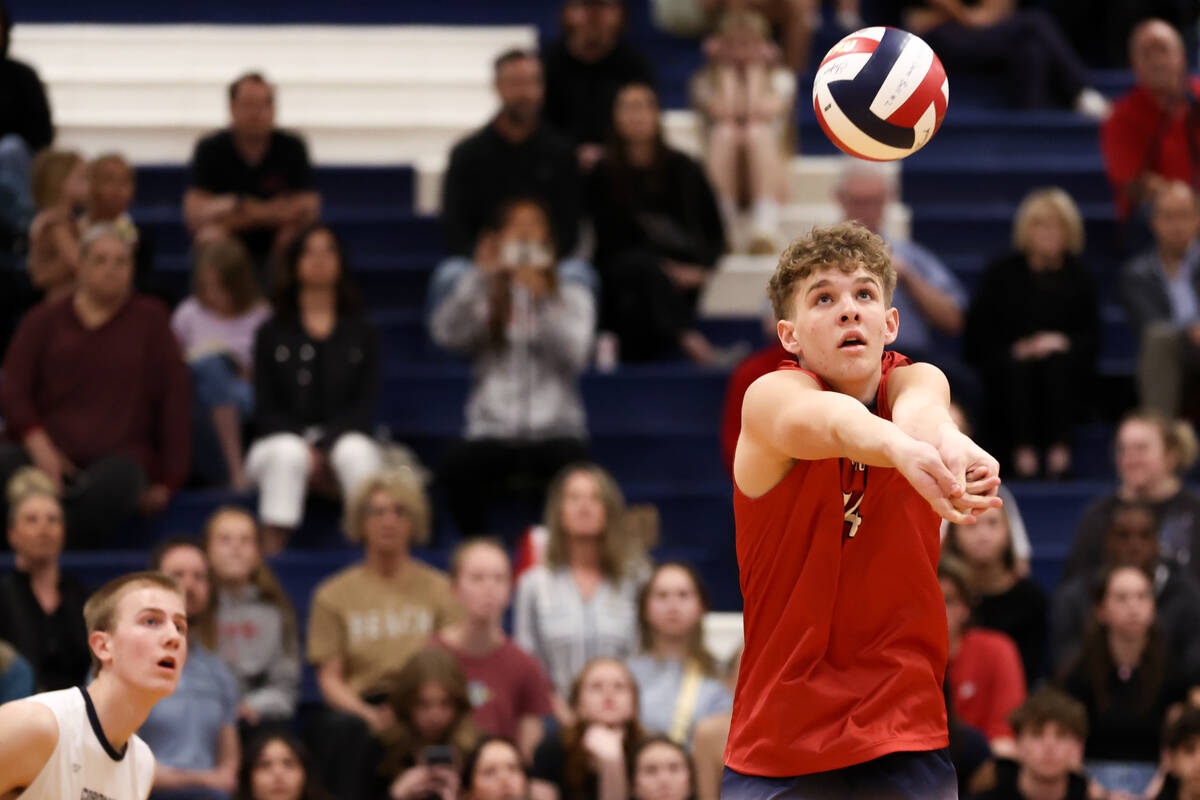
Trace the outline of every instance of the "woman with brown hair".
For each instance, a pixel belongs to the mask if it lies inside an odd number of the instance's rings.
[[[216,596],[217,652],[237,679],[242,700],[239,709],[239,719],[252,726],[269,719],[289,719],[295,714],[300,682],[299,646],[295,610],[276,576],[262,558],[258,525],[251,514],[240,508],[227,506],[218,509],[209,517],[204,530],[204,545],[210,561]]]
[[[383,757],[378,764],[378,772],[389,782],[388,796],[394,800],[422,800],[426,798],[453,800],[458,797],[459,771],[467,755],[474,749],[478,733],[471,720],[472,708],[465,677],[452,654],[439,647],[430,647],[417,652],[394,677],[394,685],[387,701],[396,721],[380,735]]]
[[[638,721],[638,689],[632,675],[624,664],[612,658],[598,658],[588,663],[574,680],[568,697],[575,721],[555,735],[544,740],[533,757],[531,800],[629,800],[629,766],[634,763],[634,753],[645,735]]]
[[[707,591],[694,569],[679,562],[668,562],[658,566],[639,595],[638,622],[642,652],[626,662],[637,683],[642,701],[640,719],[647,730],[668,735],[669,740],[690,747],[695,726],[701,719],[732,709],[732,696],[717,676],[715,659],[704,644],[703,616],[709,609]]]
[[[560,698],[567,694],[577,673],[592,659],[604,657],[624,659],[636,650],[636,582],[628,575],[630,564],[626,531],[624,498],[611,475],[595,464],[579,464],[564,469],[551,485],[544,520],[549,533],[545,563],[525,571],[518,582],[514,612],[514,640],[543,663]],[[559,716],[567,720],[571,716],[560,704]]]
[[[77,151],[46,149],[33,160],[31,177],[34,202],[39,211],[30,225],[28,267],[32,285],[44,293],[44,299],[50,302],[62,299],[71,293],[80,256],[80,241],[83,231],[77,214],[88,199],[87,163]]]
[[[226,482],[238,491],[248,486],[242,455],[241,427],[253,411],[254,393],[251,381],[255,333],[271,312],[260,293],[249,254],[239,240],[225,239],[198,244],[195,250],[192,295],[179,305],[172,316],[172,326],[192,375],[193,402],[201,414],[194,414],[193,470],[209,483]]]
[[[1157,518],[1161,558],[1187,568],[1200,578],[1200,495],[1183,485],[1182,474],[1196,462],[1198,447],[1195,431],[1187,421],[1169,419],[1154,411],[1138,410],[1126,415],[1118,426],[1114,450],[1118,482],[1116,490],[1095,499],[1081,514],[1063,577],[1090,576],[1104,563],[1104,540],[1116,512],[1124,502],[1148,503]]]

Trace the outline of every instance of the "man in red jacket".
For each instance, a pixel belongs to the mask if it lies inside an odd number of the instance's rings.
[[[157,300],[132,292],[133,267],[130,249],[113,225],[96,225],[82,237],[76,290],[70,297],[37,306],[21,322],[4,362],[0,387],[0,406],[10,443],[0,445],[0,487],[19,466],[30,462],[47,473],[62,491],[67,518],[68,546],[74,549],[103,546],[113,532],[137,508],[148,514],[160,512],[187,476],[190,462],[190,421],[188,373],[170,326],[167,309]]]

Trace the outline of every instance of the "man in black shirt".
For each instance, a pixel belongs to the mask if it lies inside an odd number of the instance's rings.
[[[1043,688],[1031,695],[1008,719],[1015,734],[1016,760],[997,759],[995,785],[989,790],[975,796],[975,800],[1085,800],[1089,796],[1087,779],[1078,772],[1082,761],[1088,728],[1087,712],[1083,705],[1058,689]]]
[[[187,226],[194,235],[221,235],[237,233],[261,267],[273,253],[279,252],[300,229],[319,218],[321,197],[315,190],[305,142],[297,136],[275,128],[274,90],[261,74],[251,73],[239,77],[229,87],[231,126],[200,139],[195,149],[190,167],[189,187],[184,194],[184,215]]]
[[[22,138],[31,154],[51,144],[54,135],[50,109],[43,86],[33,68],[8,56],[12,20],[6,3],[0,2],[0,139],[14,133]]]
[[[576,147],[581,168],[586,172],[600,158],[611,124],[614,100],[620,88],[634,82],[653,85],[653,76],[647,61],[621,36],[624,26],[624,10],[619,0],[567,0],[561,15],[563,36],[545,50],[542,57],[545,73],[546,91],[544,117],[549,124],[572,141]]]
[[[501,55],[495,62],[495,87],[502,103],[499,112],[488,125],[457,143],[451,152],[443,184],[441,217],[448,248],[455,255],[472,256],[478,235],[506,199],[519,195],[536,197],[550,209],[557,253],[566,255],[573,251],[577,241],[581,206],[581,183],[572,148],[540,120],[544,91],[542,68],[535,54],[514,49]]]

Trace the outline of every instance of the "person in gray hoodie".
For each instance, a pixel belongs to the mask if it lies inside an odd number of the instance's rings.
[[[429,323],[431,338],[441,348],[473,358],[474,378],[467,401],[465,438],[452,446],[438,472],[452,515],[462,535],[478,535],[488,532],[488,510],[502,500],[518,496],[540,509],[549,480],[565,465],[587,459],[587,426],[578,384],[591,352],[595,323],[595,276],[590,266],[578,260],[558,260],[547,210],[536,199],[513,198],[501,207],[494,228],[481,236],[473,259],[452,259],[441,264],[432,281]]]

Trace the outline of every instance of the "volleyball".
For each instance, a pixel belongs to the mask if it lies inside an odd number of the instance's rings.
[[[822,130],[837,147],[850,155],[873,161],[888,161],[904,158],[922,148],[938,130],[948,107],[948,81],[942,64],[928,44],[918,36],[896,28],[877,26],[863,29],[848,35],[830,49],[821,62],[814,80],[813,93],[814,110]]]

